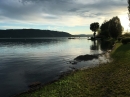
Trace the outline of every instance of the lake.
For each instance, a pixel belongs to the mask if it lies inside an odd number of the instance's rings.
[[[95,42],[91,41],[84,37],[84,38],[71,39],[60,37],[62,38],[49,38],[33,39],[36,41],[32,41],[30,38],[31,41],[22,41],[16,40],[12,42],[6,41],[0,42],[0,93],[1,97],[8,97],[19,93],[27,90],[30,83],[39,81],[43,83],[44,84],[48,82],[52,81],[56,79],[65,72],[73,70],[73,68],[78,69],[82,68],[86,68],[96,66],[102,62],[106,62],[108,61],[106,57],[107,56],[101,56],[97,59],[95,59],[87,61],[83,61],[79,62],[76,64],[71,64],[70,61],[73,61],[76,57],[80,55],[91,54],[99,54],[103,53],[106,49],[102,49],[101,43],[97,41]]]

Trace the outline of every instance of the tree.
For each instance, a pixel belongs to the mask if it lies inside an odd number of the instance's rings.
[[[118,37],[122,34],[123,28],[121,24],[120,19],[116,16],[117,17],[113,17],[109,22],[110,22],[109,25],[109,32],[111,37],[117,39],[117,37]]]
[[[129,19],[130,21],[130,0],[128,0],[128,8],[129,14],[128,12]]]
[[[95,23],[90,24],[90,30],[91,30],[95,33],[93,34],[94,36],[94,40],[95,38],[96,32],[99,28],[99,23],[97,22],[93,22]]]
[[[106,38],[110,37],[109,28],[109,24],[110,22],[106,20],[105,20],[100,27],[101,31],[100,35],[102,35],[106,37]]]
[[[106,38],[111,37],[117,39],[117,37],[118,37],[122,34],[123,28],[121,24],[120,20],[117,16],[115,17],[114,17],[108,21],[106,21],[102,24],[100,28],[101,30],[100,36],[101,35],[102,35],[106,37]]]

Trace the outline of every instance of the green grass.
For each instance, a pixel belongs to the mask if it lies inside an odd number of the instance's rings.
[[[62,78],[58,81],[44,87],[43,88],[32,93],[25,94],[20,96],[21,97],[130,97],[130,44],[124,45],[117,43],[112,52],[111,55],[114,59],[114,60],[112,63],[102,64],[101,65],[97,67],[91,68],[84,70],[80,70],[72,73]]]

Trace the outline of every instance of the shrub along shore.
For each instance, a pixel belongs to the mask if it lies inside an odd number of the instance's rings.
[[[45,86],[35,91],[20,95],[17,97],[130,97],[130,56],[130,44],[126,44],[124,45],[120,43],[116,43],[116,44],[112,52],[111,51],[111,56],[114,60],[113,62],[99,65],[98,67],[90,68],[84,70],[80,70],[73,72],[68,75],[67,75],[55,82],[51,84]]]

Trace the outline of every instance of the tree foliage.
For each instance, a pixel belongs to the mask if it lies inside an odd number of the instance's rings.
[[[105,20],[101,26],[100,29],[101,29],[101,33],[99,33],[106,37],[110,37],[109,28],[109,21],[107,21]]]
[[[112,38],[116,38],[120,36],[122,34],[123,28],[121,24],[120,19],[116,16],[117,17],[113,17],[110,21],[109,28],[110,35]]]
[[[97,22],[93,22],[95,23],[91,23],[90,26],[90,31],[91,29],[94,33],[94,39],[95,37],[96,32],[99,28],[99,23]]]
[[[118,37],[122,34],[123,28],[121,24],[120,20],[117,16],[115,17],[114,17],[108,21],[103,21],[105,22],[101,25],[100,30],[101,28],[101,35],[104,35],[106,37],[111,37],[116,39]]]
[[[130,0],[128,0],[128,10],[130,14]]]
[[[128,8],[129,14],[128,12],[129,19],[130,21],[130,0],[128,0]]]

